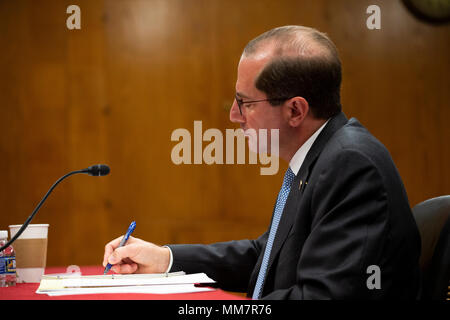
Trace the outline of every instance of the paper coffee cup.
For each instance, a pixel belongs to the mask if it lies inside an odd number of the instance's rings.
[[[39,283],[46,268],[48,230],[49,224],[29,224],[22,234],[16,240],[12,245],[16,254],[16,263],[17,283]],[[9,225],[11,238],[18,232],[22,225]]]

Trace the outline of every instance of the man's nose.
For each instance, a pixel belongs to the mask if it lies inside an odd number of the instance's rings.
[[[240,114],[239,108],[237,104],[236,100],[234,100],[231,108],[229,118],[230,116],[230,121],[234,123],[243,123],[245,122],[245,118]]]

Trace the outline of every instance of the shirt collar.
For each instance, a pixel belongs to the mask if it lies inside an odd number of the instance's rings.
[[[310,136],[306,142],[299,148],[292,158],[289,164],[290,167],[296,176],[297,175],[306,156],[314,142],[327,123],[328,123],[329,119],[314,133],[314,134]]]

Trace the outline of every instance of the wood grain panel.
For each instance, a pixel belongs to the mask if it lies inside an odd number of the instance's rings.
[[[258,165],[174,165],[171,160],[171,133],[178,128],[186,128],[193,134],[194,121],[201,119],[204,131],[209,128],[236,128],[228,119],[228,109],[233,100],[237,64],[243,47],[252,38],[273,27],[290,24],[301,24],[315,27],[329,34],[338,47],[343,65],[344,76],[342,94],[344,110],[348,116],[358,118],[390,151],[402,176],[412,205],[428,198],[450,193],[449,105],[450,55],[449,26],[431,26],[418,21],[407,12],[400,1],[378,1],[382,15],[382,29],[370,31],[366,27],[366,8],[374,1],[362,0],[335,1],[265,0],[93,0],[75,1],[81,8],[81,30],[67,30],[66,25],[66,9],[73,1],[0,1],[0,128],[0,165],[2,182],[0,186],[0,229],[23,222],[53,182],[67,172],[97,163],[108,163],[112,173],[106,177],[74,176],[57,188],[32,222],[50,224],[47,266],[99,264],[103,256],[103,247],[110,240],[124,233],[131,220],[137,220],[136,236],[158,243],[204,243],[256,237],[267,229],[275,199],[287,164],[281,163],[278,175],[261,177]]]

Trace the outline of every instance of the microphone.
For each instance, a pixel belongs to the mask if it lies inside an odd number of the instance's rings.
[[[43,204],[49,195],[53,190],[61,181],[70,176],[76,174],[80,173],[84,173],[88,174],[92,176],[104,176],[110,173],[110,167],[104,164],[96,164],[98,165],[93,165],[85,169],[73,171],[63,176],[56,181],[51,187],[33,211],[19,230],[5,245],[0,248],[0,252],[7,248],[10,245],[20,236],[29,224],[37,212]]]
[[[99,164],[88,167],[88,168],[83,170],[84,172],[92,176],[104,176],[108,174],[109,174],[110,170],[109,166],[108,166],[104,164]]]

